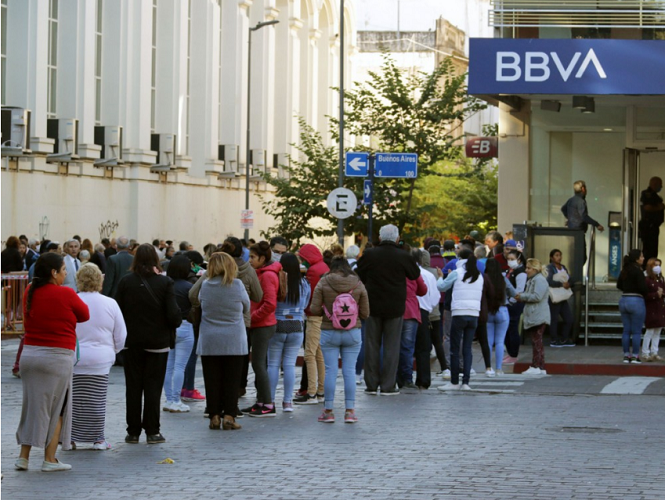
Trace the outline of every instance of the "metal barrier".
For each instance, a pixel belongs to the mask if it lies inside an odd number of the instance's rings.
[[[2,291],[2,334],[23,334],[23,299],[24,293],[28,285],[28,272],[15,272],[17,273],[1,274],[2,283],[1,287]]]
[[[595,252],[596,228],[592,225],[591,241],[589,246],[589,250],[587,258],[585,277],[584,276],[585,282],[585,346],[588,346],[589,330],[589,292],[591,286],[594,290],[596,289],[595,276]]]

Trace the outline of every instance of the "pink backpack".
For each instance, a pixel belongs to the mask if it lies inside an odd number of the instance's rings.
[[[360,282],[359,280],[355,287],[348,292],[344,293],[338,293],[335,289],[331,287],[338,294],[332,305],[332,315],[325,306],[322,306],[327,317],[332,323],[334,329],[341,330],[349,330],[355,328],[357,323],[359,310],[358,305],[352,294]]]

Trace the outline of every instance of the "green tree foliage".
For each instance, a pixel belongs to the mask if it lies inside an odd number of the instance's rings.
[[[418,180],[376,179],[374,186],[374,232],[384,223],[392,223],[413,236],[430,229],[423,224],[434,204],[445,202],[428,195],[416,196],[417,189],[441,186],[445,175],[455,175],[459,182],[474,172],[448,172],[461,153],[458,143],[463,133],[463,121],[472,114],[486,107],[484,103],[466,94],[465,75],[455,75],[452,63],[446,59],[431,73],[411,74],[397,67],[394,60],[385,54],[381,72],[371,73],[368,81],[345,93],[345,130],[352,136],[372,139],[373,148],[354,146],[346,150],[374,152],[415,152],[419,155]],[[289,179],[281,179],[267,174],[264,179],[275,188],[274,196],[263,198],[263,209],[275,218],[278,224],[268,230],[267,234],[280,234],[294,241],[335,233],[336,219],[328,214],[325,201],[330,191],[337,187],[338,146],[325,146],[320,134],[301,119],[300,143],[295,146],[298,153],[290,158]],[[361,205],[354,216],[345,221],[345,233],[367,233],[367,207]],[[352,189],[361,201],[363,179],[345,177],[343,186]],[[331,118],[331,135],[337,140],[337,120]],[[449,212],[447,218],[437,220],[443,229],[445,220],[452,221],[454,216]],[[455,196],[462,201],[462,196],[458,191]]]

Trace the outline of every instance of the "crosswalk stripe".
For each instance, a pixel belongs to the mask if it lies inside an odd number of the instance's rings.
[[[489,386],[489,385],[504,386],[518,386],[525,385],[523,381],[517,382],[519,381],[489,381],[473,380],[472,384],[476,385]]]
[[[606,385],[600,392],[602,394],[642,394],[649,385],[661,379],[656,377],[621,377]]]

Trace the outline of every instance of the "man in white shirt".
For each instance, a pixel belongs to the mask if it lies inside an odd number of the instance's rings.
[[[75,239],[71,239],[64,243],[64,250],[66,254],[64,258],[67,272],[67,275],[63,283],[63,285],[71,288],[78,292],[76,281],[76,274],[81,267],[81,263],[78,257],[80,250],[80,243]]]

